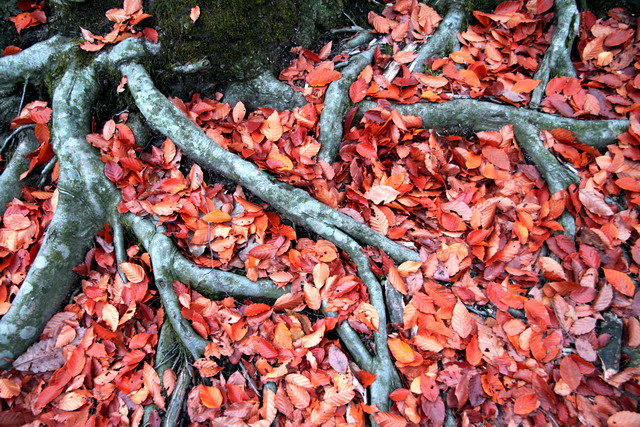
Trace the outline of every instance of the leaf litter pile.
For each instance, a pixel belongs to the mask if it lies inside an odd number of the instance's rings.
[[[330,164],[319,158],[318,128],[327,85],[341,78],[340,66],[350,55],[331,55],[331,44],[315,52],[296,47],[297,58],[279,76],[306,97],[307,105],[286,112],[264,107],[249,113],[241,102],[229,106],[219,94],[171,101],[220,146],[249,160],[279,179],[307,190],[317,199],[419,252],[421,261],[397,264],[379,248],[366,249],[373,271],[403,296],[403,315],[389,330],[389,347],[403,384],[390,394],[395,407],[387,414],[368,404],[365,391],[376,375],[358,368],[332,330],[344,319],[365,338],[378,330],[378,315],[352,261],[329,241],[300,236],[298,231],[239,187],[207,182],[200,165],[183,162],[183,152],[169,139],[147,149],[137,145],[124,113],[98,127],[86,140],[100,150],[105,174],[123,193],[118,211],[154,217],[187,257],[203,267],[242,272],[252,280],[266,278],[291,291],[272,303],[205,298],[185,283],[173,282],[183,316],[200,336],[209,340],[204,357],[192,363],[198,378],[187,392],[187,411],[191,423],[268,426],[275,418],[283,424],[365,424],[370,413],[379,425],[443,424],[449,407],[461,424],[639,425],[640,299],[636,292],[640,248],[637,206],[640,202],[639,44],[635,18],[618,8],[602,19],[582,12],[575,57],[578,76],[551,78],[541,103],[542,111],[579,118],[630,118],[630,128],[603,152],[581,143],[568,129],[543,130],[542,139],[556,156],[576,168],[582,182],[552,195],[535,167],[527,164],[510,127],[463,136],[423,128],[422,118],[389,110],[389,103],[442,102],[466,96],[525,107],[540,81],[533,78],[551,39],[552,2],[505,2],[492,13],[476,12],[467,30],[459,35],[460,49],[443,58],[429,58],[424,73],[411,72],[408,66],[417,56],[401,47],[424,40],[442,21],[435,10],[414,1],[399,1],[368,17],[374,30],[386,44],[375,48],[372,64],[362,70],[348,92],[353,103],[368,97],[381,101],[360,118],[353,109],[346,116],[338,162]],[[159,329],[166,317],[158,302],[149,255],[130,243],[126,261],[117,266],[111,230],[106,226],[76,272],[82,278],[82,289],[48,324],[39,341],[0,376],[1,424],[101,425],[140,424],[147,404],[164,410],[177,382],[177,371],[168,367],[160,377],[153,367]],[[7,311],[38,250],[57,201],[55,168],[51,185],[42,189],[24,188],[21,198],[10,202],[0,224],[0,315]],[[40,147],[31,156],[31,170],[52,158],[47,126],[51,112],[43,101],[27,105],[14,125],[35,124]],[[565,209],[576,219],[576,239],[565,236],[559,220]],[[147,16],[128,14],[109,11],[116,23]],[[384,73],[391,61],[400,67],[391,79]],[[318,317],[320,307],[338,317]]]

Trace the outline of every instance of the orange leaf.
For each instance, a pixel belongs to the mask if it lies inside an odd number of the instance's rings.
[[[388,339],[388,344],[391,351],[393,355],[396,360],[402,363],[410,363],[414,361],[415,355],[413,350],[407,343],[400,339],[396,338]]]
[[[379,412],[374,415],[374,421],[382,427],[405,427],[408,425],[408,421],[403,417],[401,415],[383,412]]]
[[[361,302],[355,312],[359,320],[363,322],[367,327],[373,331],[378,331],[379,323],[379,316],[378,312],[373,305],[365,302]]]
[[[84,405],[88,401],[88,397],[80,391],[73,391],[64,395],[55,405],[55,406],[64,411],[74,411],[78,409]]]
[[[389,186],[385,185],[374,185],[363,195],[368,199],[372,201],[376,204],[387,203],[393,202],[400,193],[400,192]]]
[[[210,386],[206,386],[200,383],[199,390],[199,395],[202,402],[205,407],[210,408],[218,408],[222,405],[223,399],[222,393],[218,387]]]
[[[293,350],[292,339],[291,333],[288,327],[283,323],[277,323],[274,332],[274,342],[281,347],[286,349]]]
[[[326,327],[323,323],[318,329],[312,333],[301,338],[302,345],[306,348],[314,347],[319,344],[324,336],[325,331]]]
[[[334,81],[338,80],[342,77],[342,73],[339,72],[330,68],[332,64],[328,65],[328,66],[323,63],[314,69],[307,75],[306,80],[311,86],[324,86]]]
[[[635,287],[633,282],[630,277],[626,274],[622,272],[615,270],[603,268],[604,273],[607,280],[617,290],[623,294],[630,297],[634,295],[635,291]]]
[[[593,189],[585,188],[579,190],[578,194],[580,201],[586,209],[595,214],[601,216],[610,216],[614,214],[613,210],[609,206],[604,200],[604,196],[600,193]]]
[[[418,74],[418,78],[421,83],[428,87],[433,88],[440,88],[445,86],[449,84],[449,80],[442,76],[434,76],[427,74]]]
[[[637,180],[629,177],[622,177],[624,178],[620,178],[615,181],[616,185],[621,188],[625,190],[636,192],[640,192],[640,181]]]
[[[519,93],[529,93],[537,87],[541,81],[532,79],[523,79],[516,82],[512,88],[512,92]]]
[[[232,219],[230,215],[227,213],[223,211],[219,210],[214,210],[202,217],[202,221],[203,220],[209,223],[221,223],[230,221]]]
[[[162,383],[165,390],[166,390],[167,396],[171,395],[176,385],[177,379],[177,377],[175,373],[172,369],[168,369],[164,371],[162,379]]]
[[[118,327],[119,319],[119,313],[117,309],[112,304],[106,303],[102,310],[101,317],[103,321],[108,325],[111,330],[115,332]]]
[[[133,283],[137,283],[142,282],[145,278],[145,273],[144,269],[140,266],[136,264],[128,262],[124,262],[119,264],[120,267],[129,281]]]
[[[293,373],[286,375],[285,379],[288,383],[296,385],[303,388],[313,388],[313,386],[310,380],[305,376],[301,374]]]
[[[514,412],[519,415],[525,415],[530,413],[535,410],[539,405],[538,397],[534,394],[526,394],[521,396],[520,396],[515,400],[514,407]]]
[[[9,399],[16,396],[20,394],[20,385],[14,382],[7,378],[0,378],[0,398],[5,399]]]
[[[314,310],[318,310],[321,306],[322,300],[319,290],[313,285],[305,281],[303,289],[304,294],[305,302],[310,309]]]
[[[190,14],[190,18],[194,24],[197,21],[200,15],[200,7],[196,5],[196,6],[191,9]]]
[[[408,290],[407,285],[397,268],[394,266],[390,266],[389,271],[388,279],[391,284],[397,291],[406,296],[408,294]]]

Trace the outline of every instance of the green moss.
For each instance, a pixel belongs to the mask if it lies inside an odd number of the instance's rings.
[[[307,45],[316,38],[322,30],[337,23],[343,8],[342,0],[325,0],[317,2],[298,0],[256,0],[248,2],[244,0],[205,0],[197,2],[201,11],[199,19],[193,24],[188,14],[195,3],[191,0],[155,1],[150,12],[154,14],[161,41],[169,49],[164,49],[169,63],[182,64],[207,59],[211,63],[213,79],[217,81],[242,80],[254,77],[266,66],[274,71],[281,67],[282,56],[295,44]]]

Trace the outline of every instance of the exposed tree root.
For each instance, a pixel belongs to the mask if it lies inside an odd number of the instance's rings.
[[[541,80],[540,84],[536,87],[532,93],[529,108],[537,108],[542,100],[546,86],[551,77],[562,76],[576,77],[575,69],[571,61],[571,49],[579,28],[579,14],[577,6],[573,0],[556,0],[555,3],[556,12],[555,16],[556,22],[556,28],[550,45],[545,53],[543,60],[535,74],[534,79]]]
[[[410,114],[422,117],[424,126],[452,132],[458,131],[465,132],[474,132],[499,129],[509,124],[527,122],[541,130],[550,130],[558,128],[564,128],[573,132],[580,142],[603,150],[607,145],[615,142],[618,135],[627,131],[629,124],[628,120],[601,120],[587,121],[556,116],[521,108],[484,101],[469,99],[455,100],[437,104],[432,103],[406,104],[391,104],[393,108],[405,115]],[[376,103],[372,101],[363,101],[359,106],[363,112],[376,107]]]
[[[325,104],[320,117],[320,133],[318,141],[322,144],[318,157],[329,163],[334,162],[339,150],[343,134],[343,126],[342,119],[351,105],[352,105],[349,94],[349,88],[364,68],[371,63],[373,57],[374,49],[370,48],[364,51],[350,59],[349,64],[342,71],[342,77],[338,80],[331,83],[328,88],[325,95]]]
[[[432,57],[437,56],[443,57],[459,48],[459,43],[457,37],[458,32],[466,15],[459,1],[451,1],[448,12],[435,31],[421,47],[418,51],[418,55],[409,66],[409,70],[423,74],[426,65],[425,60]]]
[[[248,109],[255,109],[259,107],[264,107],[273,108],[280,111],[304,106],[306,101],[300,92],[295,91],[292,87],[276,79],[271,72],[266,72],[253,79],[246,82],[232,84],[225,90],[224,101],[234,106],[238,101],[242,101],[246,105]]]

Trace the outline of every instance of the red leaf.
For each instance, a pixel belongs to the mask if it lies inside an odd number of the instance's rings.
[[[355,81],[351,85],[349,90],[349,94],[350,98],[353,103],[357,103],[363,100],[366,96],[367,91],[368,87],[368,84],[362,76]]]
[[[560,363],[560,373],[562,378],[569,387],[573,390],[577,389],[582,379],[582,375],[576,362],[569,356],[565,356]]]
[[[263,244],[253,247],[248,253],[258,259],[269,259],[274,258],[277,252],[277,248],[269,244]]]
[[[245,307],[244,311],[244,315],[247,316],[255,316],[266,312],[272,309],[273,308],[269,305],[261,303],[255,303],[249,305]]]

